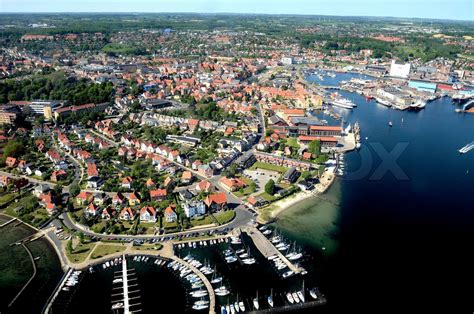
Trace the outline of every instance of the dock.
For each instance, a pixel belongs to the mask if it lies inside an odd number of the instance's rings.
[[[122,270],[114,272],[114,278],[117,279],[117,277],[121,279],[121,285],[116,286],[112,288],[112,309],[123,309],[123,314],[129,314],[137,312],[141,312],[141,306],[140,297],[141,296],[137,295],[140,291],[136,282],[137,279],[133,277],[135,274],[134,269],[128,269],[128,265],[126,255],[122,255]]]
[[[249,235],[257,248],[266,259],[270,256],[277,255],[287,266],[291,270],[296,274],[297,274],[303,271],[302,269],[296,266],[287,259],[286,256],[279,251],[258,229],[252,226],[253,227],[246,227],[242,229]]]
[[[175,256],[171,256],[170,258],[187,267],[192,270],[192,272],[199,276],[199,277],[205,285],[208,293],[210,305],[209,303],[209,314],[216,314],[215,310],[216,302],[214,290],[210,282],[206,276],[196,268],[180,258]]]

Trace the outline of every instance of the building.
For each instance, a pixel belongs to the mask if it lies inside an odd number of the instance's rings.
[[[44,116],[48,120],[52,119],[53,115],[53,111],[57,108],[61,107],[63,105],[64,101],[52,100],[35,100],[30,103],[30,104],[26,106],[27,108],[25,109],[27,113],[31,114]]]
[[[342,131],[342,127],[340,126],[313,125],[309,127],[309,135],[316,136],[341,136]]]
[[[413,81],[411,80],[408,85],[409,87],[414,88],[419,91],[422,91],[431,93],[435,93],[437,89],[437,84],[435,83],[419,81]]]
[[[224,177],[219,180],[219,181],[222,187],[228,191],[233,192],[245,187],[246,187],[246,183],[242,180],[238,178],[230,178]]]
[[[404,78],[408,78],[408,77],[410,73],[411,66],[410,63],[402,64],[397,64],[395,60],[392,60],[392,63],[391,63],[389,75],[393,77]]]
[[[191,202],[187,202],[182,205],[186,217],[190,218],[196,216],[204,215],[206,212],[206,207],[203,201],[192,201]]]
[[[21,111],[18,106],[14,105],[6,105],[0,107],[0,125],[6,124],[9,125],[14,123],[17,118],[21,115]]]
[[[295,167],[291,167],[284,175],[282,179],[282,182],[289,184],[290,184],[294,183],[297,179],[299,175],[299,174]]]
[[[169,223],[172,222],[176,221],[178,217],[177,216],[176,212],[174,210],[173,206],[169,206],[165,209],[164,213],[165,221]]]
[[[156,222],[156,212],[154,208],[150,206],[145,206],[141,208],[140,213],[140,221],[145,222]]]
[[[282,57],[281,59],[281,63],[284,65],[291,65],[295,62],[294,61],[292,57]]]

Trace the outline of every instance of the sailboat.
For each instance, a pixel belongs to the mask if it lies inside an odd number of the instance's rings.
[[[389,121],[388,123],[389,127],[392,127],[393,125],[392,121]]]
[[[260,309],[259,308],[258,295],[258,290],[257,293],[256,298],[253,299],[253,305],[256,310]]]
[[[274,304],[273,299],[273,289],[271,289],[271,292],[270,296],[267,297],[267,301],[269,305],[269,306],[273,308]]]
[[[297,291],[297,294],[300,300],[304,303],[305,302],[305,298],[304,294],[305,292],[304,283],[304,279],[303,282],[302,289],[301,291]]]
[[[216,271],[216,267],[214,267],[214,271],[210,282],[212,283],[210,284],[215,284],[220,282],[222,281],[222,277],[220,275],[218,278]]]

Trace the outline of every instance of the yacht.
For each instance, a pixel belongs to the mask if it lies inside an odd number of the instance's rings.
[[[293,304],[294,302],[294,300],[291,293],[289,291],[286,295],[287,300],[291,303],[289,304]]]
[[[305,301],[304,295],[303,295],[302,291],[297,291],[297,294],[299,298],[301,301],[302,302],[304,303]]]
[[[293,298],[296,303],[300,303],[300,300],[297,293],[295,292],[292,293]]]
[[[463,154],[468,152],[473,149],[474,149],[474,142],[471,142],[460,149],[458,150],[460,154]]]
[[[207,290],[205,290],[199,289],[201,290],[194,291],[190,293],[191,296],[195,298],[200,298],[208,295],[208,294]]]
[[[257,290],[257,294],[256,298],[253,299],[253,305],[256,311],[257,310],[259,309],[258,295],[258,292]]]
[[[309,292],[311,296],[313,299],[317,299],[318,298],[317,295],[318,289],[316,288],[314,288],[309,291]]]
[[[192,307],[192,309],[197,310],[203,310],[208,308],[210,306],[207,304],[194,304]]]
[[[424,109],[427,103],[425,103],[427,102],[421,99],[418,99],[416,102],[410,105],[410,108],[417,110],[419,110]]]
[[[376,102],[379,104],[383,105],[384,106],[391,107],[392,105],[391,103],[387,101],[380,98],[376,98]]]
[[[346,109],[353,109],[355,106],[355,104],[351,101],[347,99],[343,98],[337,98],[333,100],[332,99],[331,103],[334,107],[335,106]]]
[[[270,307],[273,308],[274,306],[273,295],[272,297],[273,292],[271,289],[271,294],[267,297],[267,301]]]
[[[239,307],[240,311],[244,312],[246,309],[244,304],[243,301],[240,301],[238,305],[239,305]]]
[[[117,303],[116,303],[112,305],[112,310],[117,309],[123,308],[124,304],[121,302]]]

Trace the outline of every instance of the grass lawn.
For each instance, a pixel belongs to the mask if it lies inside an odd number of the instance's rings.
[[[286,145],[292,148],[296,149],[300,149],[300,145],[297,142],[297,138],[288,138],[286,141]]]
[[[17,196],[17,193],[7,193],[0,196],[0,204],[1,204],[5,203],[11,200],[12,199]]]
[[[66,255],[68,259],[70,262],[79,263],[83,262],[87,257],[90,253],[91,249],[93,248],[95,244],[93,243],[85,243],[83,244],[78,244],[76,248],[73,250],[71,254],[66,250]]]
[[[288,168],[283,166],[280,166],[262,162],[256,162],[250,169],[252,170],[261,169],[279,172],[280,173],[286,173],[288,170]]]
[[[137,246],[133,246],[133,249],[139,251],[147,251],[160,250],[164,247],[163,246],[162,244],[154,244],[150,245],[144,244],[145,245]]]
[[[272,202],[276,200],[278,198],[276,197],[271,195],[265,192],[262,193],[256,196],[259,197],[260,197],[264,199],[269,202]]]
[[[126,250],[126,246],[113,245],[107,245],[99,244],[94,250],[91,256],[92,259],[96,259],[102,257],[118,252],[122,252]]]
[[[215,223],[215,221],[211,216],[207,215],[206,216],[195,218],[190,220],[191,226],[193,227],[205,225],[211,224]]]
[[[236,214],[234,210],[230,210],[226,211],[222,211],[218,213],[214,214],[214,216],[219,223],[221,225],[229,222],[234,219],[234,218]]]
[[[94,232],[99,233],[101,233],[105,231],[105,227],[106,223],[105,221],[101,221],[101,222],[94,224],[91,228]]]

